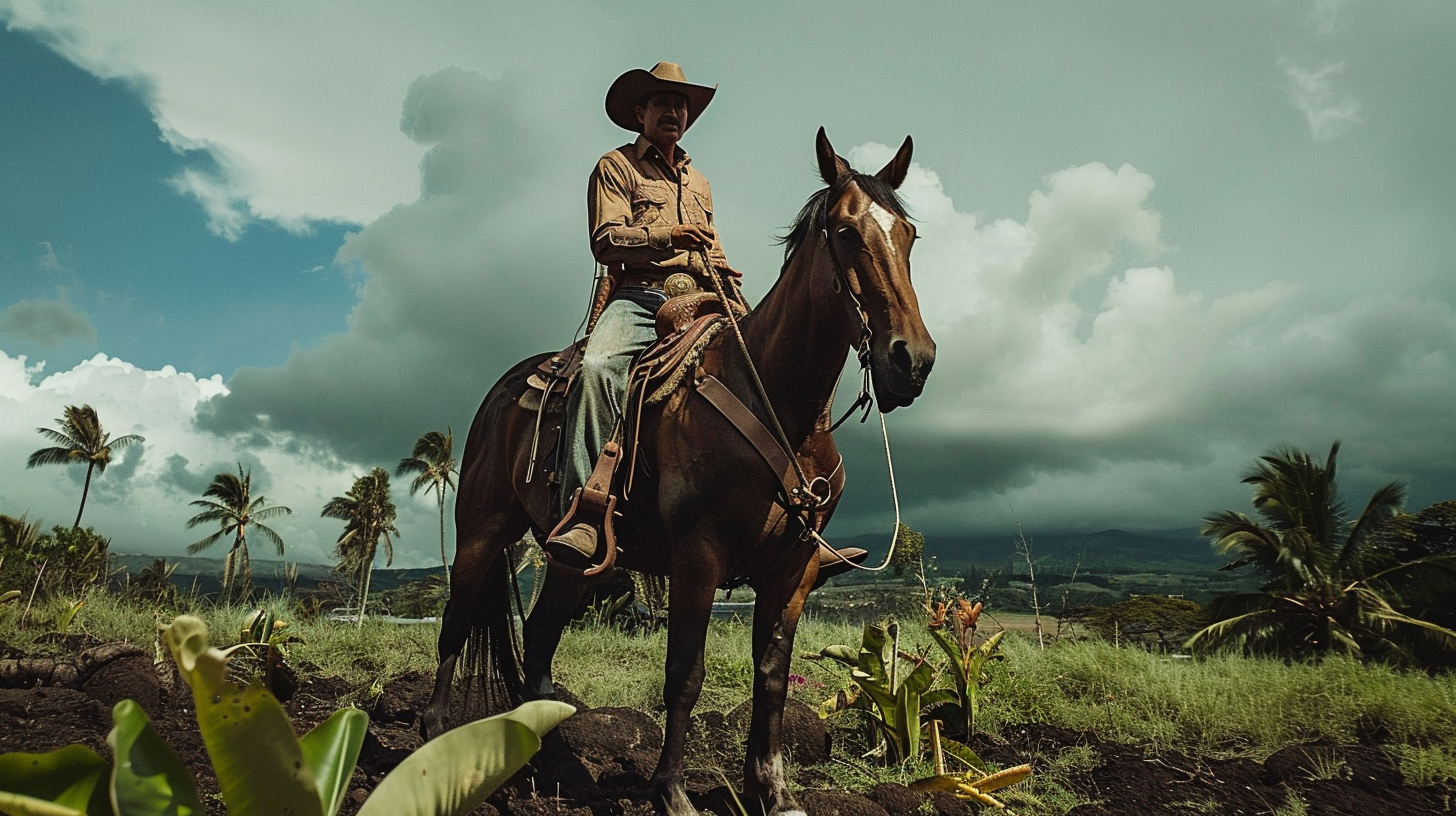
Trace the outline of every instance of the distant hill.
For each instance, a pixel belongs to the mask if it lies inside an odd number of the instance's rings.
[[[1183,530],[1136,532],[1111,529],[1090,533],[1039,533],[1027,535],[1039,570],[1068,571],[1079,564],[1082,570],[1118,573],[1207,573],[1228,562],[1214,552],[1207,541]],[[1010,535],[968,537],[927,534],[926,557],[935,556],[942,571],[951,571],[973,566],[988,570],[1007,569],[1014,573],[1024,572],[1024,564]],[[172,580],[184,593],[194,587],[205,595],[221,591],[222,558],[180,556],[167,558],[168,564],[178,564]],[[408,569],[375,569],[370,588],[382,592],[444,571],[441,567]],[[252,560],[254,588],[277,593],[284,586],[285,561]],[[869,550],[872,564],[883,559],[888,543],[888,534],[830,537],[836,547],[857,546]],[[320,581],[338,581],[330,566],[299,564],[298,588],[307,590]],[[134,574],[154,563],[155,555],[112,555],[113,566]]]
[[[1214,552],[1207,540],[1185,530],[1134,532],[1111,529],[1096,532],[1044,533],[1027,534],[1033,557],[1039,568],[1069,570],[1079,563],[1083,569],[1110,572],[1206,572],[1227,563],[1227,559]],[[1012,535],[980,536],[952,536],[926,534],[926,557],[935,556],[942,570],[971,566],[989,569],[1025,570]],[[878,563],[888,546],[889,536],[885,533],[831,538],[835,547],[856,546],[871,550],[870,560]]]
[[[167,556],[168,565],[176,564],[177,568],[172,576],[172,583],[185,592],[195,587],[199,593],[210,594],[220,592],[224,559],[217,558],[186,556]],[[372,591],[383,591],[424,578],[429,575],[443,573],[443,567],[406,569],[375,569],[370,583]],[[287,562],[253,559],[251,563],[254,589],[277,593],[284,587]],[[298,589],[313,588],[318,582],[339,581],[338,577],[329,566],[310,564],[298,564]],[[135,574],[150,566],[158,556],[144,555],[113,554],[111,558],[113,569],[124,569],[127,573]]]

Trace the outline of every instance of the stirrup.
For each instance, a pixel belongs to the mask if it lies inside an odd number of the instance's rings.
[[[582,569],[556,559],[543,547],[554,564],[564,569],[589,577],[601,574],[613,567],[618,553],[614,525],[617,497],[609,492],[615,470],[621,459],[621,447],[614,439],[606,444],[585,486],[577,489],[565,514],[548,535],[548,541],[559,536],[577,524],[588,524],[601,529],[596,551],[603,554],[602,563]]]

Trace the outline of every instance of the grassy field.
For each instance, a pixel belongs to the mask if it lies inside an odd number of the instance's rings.
[[[1002,616],[999,622],[1013,632],[1004,642],[1005,659],[991,663],[983,690],[980,730],[992,737],[1022,723],[1035,722],[1096,733],[1101,739],[1178,750],[1193,755],[1263,758],[1284,746],[1319,741],[1346,744],[1377,738],[1413,785],[1456,782],[1456,675],[1427,676],[1344,659],[1328,659],[1318,664],[1297,664],[1227,655],[1197,659],[1175,658],[1089,639],[1057,641],[1041,649],[1027,632],[1030,616]],[[371,620],[363,625],[294,621],[290,662],[310,672],[339,676],[360,687],[360,696],[376,693],[389,678],[410,672],[433,673],[437,624],[393,625]],[[556,678],[591,706],[628,706],[660,714],[665,632],[637,636],[610,628],[568,630],[557,659]],[[709,631],[707,678],[699,708],[728,711],[748,698],[752,674],[749,628],[740,621],[713,621]],[[808,616],[800,626],[792,671],[806,679],[794,695],[813,707],[848,683],[841,665],[809,658],[830,644],[858,645],[861,626]],[[97,595],[78,612],[69,630],[101,639],[153,644],[160,619]],[[1075,748],[1041,761],[1048,763],[1035,788],[1048,814],[1064,812],[1073,804],[1056,784],[1056,774],[1088,761]],[[0,612],[0,640],[27,653],[59,652],[65,648],[39,626],[19,627],[16,611]],[[197,608],[189,611],[207,620],[218,646],[237,643],[246,609]],[[923,774],[921,767],[870,771],[852,762],[824,772],[840,775],[849,787]],[[930,652],[930,637],[906,624],[900,648],[911,653]]]

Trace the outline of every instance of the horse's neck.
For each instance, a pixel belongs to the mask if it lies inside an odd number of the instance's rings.
[[[811,239],[797,251],[770,292],[754,309],[744,331],[749,351],[775,412],[795,446],[813,431],[816,421],[830,405],[844,362],[859,329],[852,323],[842,294],[832,292],[829,281],[834,277],[831,260],[823,245]]]

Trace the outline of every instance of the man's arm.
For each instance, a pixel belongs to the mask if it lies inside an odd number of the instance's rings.
[[[589,180],[587,201],[592,250],[597,262],[607,267],[626,266],[642,266],[671,259],[678,252],[672,245],[672,225],[667,223],[650,224],[644,227],[632,226],[632,204],[636,174],[613,153],[603,157],[598,163]]]
[[[711,240],[707,250],[708,262],[716,269],[735,278],[741,278],[743,274],[729,265],[722,247],[721,240],[714,223],[711,227]],[[712,200],[711,188],[704,177],[703,182],[706,192],[706,200],[708,212],[715,212]]]

